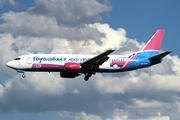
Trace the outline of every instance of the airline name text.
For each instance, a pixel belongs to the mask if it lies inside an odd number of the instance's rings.
[[[50,61],[59,62],[63,62],[67,61],[72,62],[83,62],[88,60],[90,58],[72,58],[58,57],[55,56],[51,57],[42,57],[34,56],[33,59],[33,61],[40,62],[38,63],[47,62],[52,62]]]

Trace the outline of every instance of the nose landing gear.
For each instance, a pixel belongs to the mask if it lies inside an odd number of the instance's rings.
[[[26,74],[24,72],[22,75],[22,78],[25,78],[26,76]]]
[[[24,70],[17,70],[18,73],[23,73],[22,76],[24,79],[26,77],[25,72]]]

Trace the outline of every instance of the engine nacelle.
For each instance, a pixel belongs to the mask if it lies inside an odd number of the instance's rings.
[[[65,71],[80,71],[81,67],[80,63],[70,62],[66,62],[68,63],[65,63],[64,67]]]
[[[60,77],[65,78],[74,78],[78,76],[79,75],[81,74],[74,72],[60,72]]]

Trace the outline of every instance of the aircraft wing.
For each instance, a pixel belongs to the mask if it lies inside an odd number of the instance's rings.
[[[82,67],[89,67],[94,66],[98,66],[102,64],[107,60],[109,59],[108,55],[112,53],[114,50],[107,50],[107,51],[96,56],[82,63],[81,64]]]

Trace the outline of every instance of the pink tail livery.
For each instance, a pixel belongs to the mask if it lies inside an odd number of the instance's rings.
[[[161,46],[164,35],[165,30],[160,30],[162,29],[158,30],[157,31],[151,38],[143,48],[142,51],[147,50],[160,50],[161,48]]]

